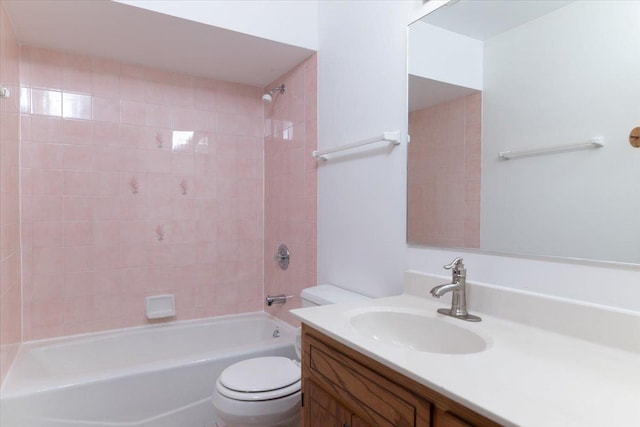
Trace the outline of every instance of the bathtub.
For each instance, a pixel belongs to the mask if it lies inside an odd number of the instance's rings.
[[[216,379],[223,369],[237,361],[252,357],[276,355],[294,358],[295,328],[265,313],[251,313],[193,321],[186,321],[57,339],[26,343],[22,345],[3,385],[0,403],[0,425],[8,427],[210,427],[214,425],[214,411],[210,400]]]

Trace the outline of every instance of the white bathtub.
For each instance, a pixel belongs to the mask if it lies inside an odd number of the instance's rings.
[[[253,313],[193,321],[181,322],[27,343],[23,344],[5,381],[0,402],[0,426],[8,427],[209,427],[213,425],[214,412],[210,399],[216,379],[224,368],[237,361],[250,357],[278,355],[294,358],[295,328],[264,313]],[[280,337],[273,338],[277,327]]]

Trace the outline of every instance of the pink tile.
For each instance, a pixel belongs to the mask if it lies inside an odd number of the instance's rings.
[[[84,272],[77,272],[65,273],[64,278],[64,286],[59,290],[65,298],[82,295],[93,295],[93,284],[96,275],[95,272],[86,271]]]
[[[100,221],[115,220],[119,220],[121,216],[120,198],[116,197],[97,197],[93,199],[93,219]]]
[[[120,252],[120,265],[125,268],[139,268],[147,266],[147,253],[145,245],[121,245]]]
[[[92,80],[92,93],[94,96],[107,97],[113,96],[119,92],[119,85],[120,63],[116,61],[99,58],[91,58]]]
[[[120,247],[116,244],[111,246],[97,246],[93,247],[95,260],[94,261],[94,269],[101,274],[104,275],[108,272],[115,273],[120,271],[121,266],[120,261]],[[96,285],[94,282],[94,288]]]
[[[62,146],[57,144],[34,143],[34,142],[23,141],[22,146],[22,151],[23,157],[22,159],[23,167],[41,169],[61,169],[63,166],[63,153]]]
[[[195,243],[191,243],[187,244],[178,244],[172,245],[172,262],[174,266],[185,266],[194,265],[196,260],[196,248]]]
[[[148,171],[154,173],[171,173],[172,169],[172,153],[169,151],[149,151],[147,156],[148,164]]]
[[[148,239],[151,235],[151,233],[147,233],[147,225],[146,221],[139,221],[123,221],[119,222],[120,243],[128,245],[144,244]]]
[[[92,143],[92,125],[89,121],[71,120],[63,120],[62,125],[62,140],[65,144],[88,145]]]
[[[58,117],[62,116],[62,92],[60,91],[37,89],[31,89],[31,113],[38,115]]]
[[[195,203],[194,198],[190,197],[173,197],[171,200],[172,210],[171,217],[176,220],[195,220]]]
[[[60,142],[62,137],[62,123],[61,118],[41,116],[31,116],[31,137],[33,141],[46,142]]]
[[[23,220],[46,221],[58,221],[62,220],[63,206],[63,199],[59,196],[34,196],[29,199],[29,202],[26,198],[23,203],[24,214],[27,218]]]
[[[123,70],[120,78],[119,95],[120,99],[138,101],[142,102],[146,101],[148,89],[147,88],[149,83],[142,79],[145,77],[140,73],[136,76],[126,75],[128,74],[124,69],[132,66],[125,64],[122,65]]]
[[[152,243],[147,243],[148,261],[148,267],[155,267],[171,265],[172,259],[171,249],[171,245],[167,244],[163,241],[161,242],[155,241]]]
[[[118,124],[114,123],[92,122],[92,143],[98,147],[113,146],[118,146],[122,145],[120,135],[120,128]]]
[[[146,137],[146,144],[145,148],[153,150],[168,150],[172,149],[172,131],[169,129],[157,128],[147,128]]]
[[[115,319],[121,316],[122,310],[122,295],[118,293],[118,294],[106,294],[94,297],[95,301],[95,318],[98,319],[109,320],[103,325],[104,329],[114,329]]]
[[[132,149],[127,148],[122,150],[122,161],[121,170],[128,172],[143,172],[147,170],[147,151],[139,149],[132,148]]]
[[[68,247],[64,249],[64,268],[65,272],[69,272],[92,271],[94,268],[95,255],[92,247],[85,247],[81,246],[79,247]]]
[[[171,222],[171,244],[196,243],[195,222],[191,220],[179,220]]]
[[[120,173],[116,172],[94,172],[94,195],[97,196],[111,197],[116,196],[120,193]]]
[[[67,196],[63,197],[64,211],[64,221],[88,221],[93,219],[93,200],[89,197]]]
[[[86,94],[91,94],[92,79],[91,68],[91,57],[80,55],[67,54],[65,57],[63,73],[63,89],[67,91]]]
[[[33,253],[33,274],[36,275],[51,276],[64,273],[64,252],[58,247],[44,247],[42,248],[34,248]]]
[[[53,196],[62,195],[63,184],[62,177],[62,171],[53,169],[39,169],[35,168],[30,170],[28,185],[29,185],[31,190],[30,193],[34,195],[40,195]],[[24,187],[25,183],[23,179],[23,192],[25,189]]]
[[[30,65],[30,75],[31,85],[35,87],[61,90],[62,88],[64,57],[62,53],[42,48],[30,47],[29,51]]]
[[[64,224],[61,222],[37,221],[33,223],[32,236],[32,243],[34,248],[62,248],[63,244],[63,238]]]
[[[146,104],[142,102],[132,101],[122,101],[121,106],[121,123],[125,124],[140,125],[145,125],[147,121],[147,108]]]
[[[11,223],[0,226],[0,231],[2,234],[2,238],[0,241],[0,259],[4,259],[11,256],[15,255],[19,255],[20,251],[20,227],[17,221],[15,223]]]
[[[118,246],[120,242],[120,223],[117,221],[95,221],[92,226],[93,230],[94,242],[95,246]]]
[[[196,109],[201,110],[213,112],[216,110],[216,94],[215,89],[211,88],[204,88],[198,87],[194,93],[194,105]]]
[[[120,123],[120,115],[121,109],[119,100],[111,98],[107,98],[93,97],[92,111],[93,113],[93,120],[99,121],[103,121],[115,123]]]
[[[96,146],[94,153],[94,163],[96,171],[115,172],[120,171],[122,166],[122,153],[120,149],[116,147],[100,146]]]
[[[149,274],[148,270],[145,266],[144,268],[131,268],[122,270],[122,284],[125,294],[145,294],[149,281]],[[140,310],[142,310],[143,303],[140,300]]]
[[[92,146],[78,145],[63,145],[63,167],[65,170],[86,171],[92,171],[94,167],[93,162],[94,151]]]
[[[26,331],[30,336],[87,331],[145,323],[143,304],[146,291],[175,293],[181,307],[179,319],[262,308],[264,234],[276,229],[290,233],[298,252],[305,253],[305,263],[293,269],[285,290],[315,274],[315,265],[308,266],[315,242],[315,212],[311,216],[306,210],[315,208],[315,164],[305,171],[307,152],[294,147],[314,148],[317,138],[307,136],[316,124],[303,115],[314,108],[315,85],[305,83],[306,76],[314,71],[300,66],[284,78],[293,94],[269,111],[280,130],[290,128],[288,146],[279,141],[272,147],[264,146],[264,106],[259,102],[260,89],[208,80],[94,58],[64,55],[63,88],[35,88],[57,91],[64,89],[61,113],[80,120],[41,121],[50,117],[25,115],[23,140],[23,200],[24,216],[23,233],[29,252],[25,252],[26,297],[33,298],[32,273],[38,266],[37,283],[50,283],[50,288],[41,286],[40,296],[53,295],[61,287],[67,297],[78,297],[66,303],[64,324],[33,325],[33,308],[25,310]],[[61,285],[60,278],[44,260],[41,246],[54,239],[47,237],[47,227],[34,229],[33,220],[47,222],[63,221],[65,256],[61,263],[69,269]],[[88,110],[91,116],[69,113],[72,103],[95,96]],[[275,221],[263,216],[267,205],[267,215],[277,216],[279,207],[300,218],[293,222]],[[109,301],[102,306],[96,305],[95,295],[109,295]],[[267,200],[263,196],[264,176],[279,177],[268,182]],[[295,182],[286,198],[277,190],[286,188],[287,180]],[[163,226],[165,240],[157,241],[156,226]],[[304,124],[291,126],[295,113]],[[31,140],[50,143],[35,148]],[[247,259],[239,261],[234,253],[244,253]],[[197,131],[192,133],[173,133],[172,122],[177,131]],[[25,69],[25,79],[30,78],[30,64]],[[78,78],[78,85],[74,87],[71,76]],[[48,275],[57,279],[41,282]]]
[[[120,198],[121,210],[121,219],[126,220],[146,219],[151,217],[149,210],[149,202],[145,196],[139,194]]]
[[[147,125],[152,127],[165,128],[171,128],[171,112],[169,107],[164,105],[148,105],[147,110]]]
[[[163,266],[159,267],[148,268],[148,286],[147,291],[149,295],[152,295],[158,291],[167,290],[171,289],[172,284],[171,273],[171,267],[167,266]]]
[[[66,324],[85,323],[94,320],[96,309],[95,299],[93,295],[78,295],[76,296],[70,296],[64,300],[64,308],[62,312],[64,313],[64,321]]]
[[[91,222],[68,222],[64,224],[64,247],[88,246],[93,244],[93,228]]]
[[[91,120],[92,116],[92,100],[91,96],[80,94],[64,92],[62,96],[62,116],[65,118]]]
[[[221,134],[244,136],[253,136],[258,137],[263,136],[263,131],[264,127],[261,120],[249,116],[233,114],[217,113],[216,118],[216,124],[217,132]]]
[[[31,131],[31,114],[20,114],[20,128],[15,130],[20,132],[20,137],[23,142],[32,140]]]
[[[194,154],[187,152],[173,152],[171,156],[171,172],[175,175],[193,175],[195,171],[195,163]]]
[[[99,296],[102,295],[121,295],[123,290],[123,275],[121,270],[117,269],[113,269],[107,270],[99,268],[95,275],[93,282],[91,282],[93,286],[93,295]]]
[[[122,125],[120,128],[120,138],[122,145],[128,148],[133,148],[142,149],[146,148],[146,128],[143,126],[126,125]]]
[[[94,191],[93,178],[93,172],[71,171],[64,171],[63,176],[63,194],[66,196],[87,196],[92,195]]]
[[[63,323],[64,309],[64,299],[60,296],[56,295],[48,298],[39,299],[33,302],[32,311],[33,312],[32,323],[34,327],[44,326],[51,327],[60,325]]]

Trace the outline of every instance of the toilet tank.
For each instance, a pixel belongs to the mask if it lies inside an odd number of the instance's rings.
[[[369,299],[369,297],[328,284],[323,284],[317,286],[303,289],[301,293],[302,307],[307,307],[325,305],[344,302],[359,301]]]

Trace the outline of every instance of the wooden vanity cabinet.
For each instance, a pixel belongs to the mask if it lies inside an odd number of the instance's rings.
[[[302,389],[303,393],[302,412],[302,427],[492,427],[498,424],[451,400],[362,354],[303,324],[302,331]]]

